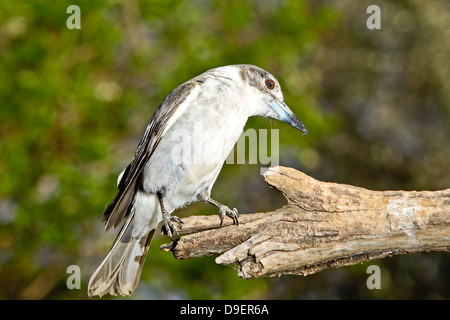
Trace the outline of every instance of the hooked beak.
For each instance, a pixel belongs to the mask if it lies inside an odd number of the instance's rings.
[[[279,121],[280,120],[297,129],[303,132],[303,135],[307,134],[308,130],[307,129],[304,125],[297,117],[289,108],[284,102],[280,102],[279,100],[275,99],[271,100],[273,101],[267,101],[268,105],[274,110],[279,117]]]

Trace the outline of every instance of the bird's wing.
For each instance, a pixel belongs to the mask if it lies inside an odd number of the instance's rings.
[[[174,116],[181,105],[186,105],[186,101],[188,97],[194,93],[196,87],[200,86],[203,82],[202,78],[197,77],[181,85],[172,91],[164,100],[156,110],[149,122],[142,138],[138,146],[134,157],[132,161],[127,167],[119,179],[118,186],[119,191],[114,199],[105,209],[102,220],[106,221],[105,230],[117,227],[127,213],[134,196],[138,179],[143,169],[161,140],[163,133],[175,122],[170,120],[178,117],[179,115]],[[184,109],[188,106],[184,106],[180,109]]]

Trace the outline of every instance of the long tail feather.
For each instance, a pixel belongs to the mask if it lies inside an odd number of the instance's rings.
[[[160,210],[159,201],[156,195],[146,195],[138,192],[132,208],[111,249],[106,257],[94,273],[91,278],[88,285],[88,292],[89,296],[98,295],[100,297],[107,293],[114,295],[119,294],[125,296],[131,295],[134,291],[139,281],[144,263],[152,238],[160,220]],[[144,201],[145,206],[142,205]]]

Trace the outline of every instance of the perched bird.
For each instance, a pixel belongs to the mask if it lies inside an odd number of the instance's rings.
[[[238,211],[220,203],[210,197],[211,190],[225,160],[239,138],[249,117],[254,116],[270,117],[284,122],[306,134],[307,129],[284,102],[281,88],[275,77],[261,68],[251,65],[231,65],[212,69],[180,85],[167,96],[156,110],[149,122],[132,161],[120,175],[117,183],[119,191],[117,195],[104,211],[103,218],[106,223],[105,229],[116,228],[125,217],[124,223],[112,247],[104,260],[91,277],[88,287],[88,294],[101,296],[107,293],[128,296],[133,293],[139,281],[143,266],[152,238],[161,221],[167,234],[172,238],[173,233],[178,234],[174,222],[182,223],[179,218],[171,215],[174,210],[194,202],[202,200],[218,207],[221,221],[227,216],[233,219],[233,223],[238,224]]]

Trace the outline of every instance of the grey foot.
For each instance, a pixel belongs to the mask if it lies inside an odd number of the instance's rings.
[[[179,224],[183,224],[183,222],[179,217],[170,215],[169,213],[164,213],[162,217],[163,218],[164,228],[164,233],[170,237],[172,241],[174,241],[173,236],[175,233],[177,237],[180,238],[178,231],[173,222],[177,222]]]
[[[238,211],[235,207],[232,211],[229,207],[228,207],[225,205],[221,205],[219,208],[219,212],[221,223],[220,221],[220,225],[221,227],[226,216],[230,217],[233,221],[233,224],[239,225],[238,216],[239,216]]]

